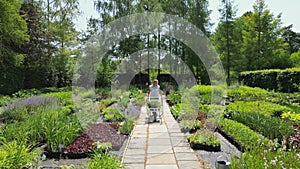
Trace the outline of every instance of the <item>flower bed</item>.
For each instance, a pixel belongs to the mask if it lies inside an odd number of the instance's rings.
[[[84,157],[89,155],[94,149],[93,144],[95,142],[103,142],[101,143],[110,142],[112,145],[112,149],[115,150],[119,150],[122,146],[126,138],[124,135],[120,134],[117,133],[115,129],[111,128],[109,124],[105,123],[98,123],[100,124],[95,124],[93,125],[88,129],[79,135],[70,145],[66,147],[63,153],[64,157],[79,158]]]

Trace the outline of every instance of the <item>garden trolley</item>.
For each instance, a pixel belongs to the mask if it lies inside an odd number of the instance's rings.
[[[154,122],[156,115],[156,120],[157,120],[162,124],[163,107],[163,101],[161,96],[157,98],[146,97],[146,109],[147,113],[146,120],[147,123]]]

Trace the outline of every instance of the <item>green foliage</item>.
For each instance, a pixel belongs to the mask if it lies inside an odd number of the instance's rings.
[[[252,87],[259,87],[261,88],[273,90],[281,92],[286,92],[290,93],[299,91],[297,87],[293,84],[299,84],[300,82],[300,68],[294,68],[290,69],[283,69],[285,70],[275,69],[265,70],[249,71],[240,73],[239,79],[242,84]]]
[[[112,98],[108,98],[106,99],[100,100],[98,104],[99,110],[101,111],[116,100],[117,99]]]
[[[88,160],[88,168],[91,169],[100,169],[98,168],[105,169],[122,169],[126,168],[124,166],[116,156],[108,152],[107,149],[111,148],[111,144],[109,143],[98,143],[96,142],[95,144],[96,148],[95,152],[92,155],[91,159]]]
[[[45,133],[45,135],[47,146],[48,149],[54,152],[58,152],[57,151],[61,152],[63,148],[71,143],[77,136],[81,131],[81,126],[77,119],[75,115],[68,116],[67,117],[65,112],[60,112],[56,111],[43,117],[42,121],[44,122],[43,125],[43,129]]]
[[[198,120],[182,120],[181,119],[180,124],[181,129],[189,129],[189,130],[202,128],[203,126],[203,124]]]
[[[13,100],[14,99],[8,96],[0,96],[0,107],[2,107],[2,106],[12,102]]]
[[[3,107],[3,111],[1,115],[0,116],[5,122],[5,123],[9,123],[17,121],[21,121],[36,113],[41,112],[45,109],[48,109],[52,107],[56,104],[56,99],[51,97],[50,97],[33,96],[24,100],[19,100],[15,102],[7,104],[7,105]]]
[[[170,110],[173,115],[175,119],[179,117],[180,117],[181,113],[181,108],[182,104],[181,103],[177,103],[179,104],[173,105],[170,109]]]
[[[225,132],[243,146],[247,149],[252,149],[259,146],[261,142],[268,142],[268,139],[265,138],[259,134],[252,130],[247,126],[244,125],[244,124],[231,120],[227,119],[223,119],[220,123],[220,126],[224,132]]]
[[[42,93],[38,90],[36,89],[31,89],[23,90],[25,89],[21,90],[20,90],[12,94],[13,97],[18,98],[26,98],[37,95],[38,95]]]
[[[33,162],[35,159],[36,152],[31,150],[31,147],[29,147],[21,143],[19,143],[16,141],[13,141],[9,142],[5,142],[1,145],[0,146],[0,165],[2,169],[12,169],[29,168],[31,167]]]
[[[300,122],[300,113],[295,113],[288,112],[284,113],[281,115],[282,119],[287,119],[292,121],[296,121]]]
[[[243,101],[239,101],[232,104],[229,104],[226,109],[226,112],[230,114],[231,114],[235,112],[240,113],[249,113],[254,111],[255,112],[259,112],[266,115],[279,117],[284,113],[291,112],[292,110],[292,109],[285,106],[282,106],[277,104],[261,101],[248,101],[250,102]]]
[[[29,117],[25,120],[21,122],[12,123],[7,125],[0,130],[0,137],[2,137],[9,141],[16,141],[19,143],[34,144],[46,141],[49,149],[54,151],[59,149],[59,145],[67,146],[77,135],[81,130],[81,126],[77,119],[75,115],[69,115],[69,110],[71,109],[65,108],[56,109],[50,110],[45,109]]]
[[[290,123],[286,121],[282,121],[280,118],[268,116],[264,114],[257,112],[234,112],[232,115],[232,119],[245,125],[248,126],[255,131],[260,133],[270,139],[274,139],[276,138],[280,141],[281,141],[285,138],[286,138],[290,137],[293,132],[293,130]]]
[[[0,3],[0,9],[1,13],[0,17],[1,23],[0,32],[0,67],[1,71],[0,80],[0,94],[10,94],[15,92],[23,88],[23,80],[24,76],[21,65],[24,59],[24,55],[20,52],[21,50],[20,46],[25,42],[29,41],[29,36],[25,33],[27,33],[27,29],[25,19],[20,13],[21,1],[17,0],[2,0]]]
[[[148,101],[147,104],[148,107],[151,108],[158,108],[162,105],[161,104],[159,101],[155,101],[151,100],[153,101]]]
[[[111,107],[106,107],[108,108],[104,108],[101,113],[103,115],[103,119],[108,122],[120,122],[124,120],[124,116],[120,111],[119,109]]]
[[[228,89],[227,92],[228,97],[233,97],[235,101],[250,101],[265,100],[268,93],[268,91],[257,87],[251,88],[253,87],[244,86],[240,86],[240,87],[232,89]]]
[[[215,146],[220,146],[220,142],[216,136],[215,137],[214,133],[208,130],[198,130],[196,133],[190,134],[186,137],[188,138],[190,143],[201,143],[206,145]]]
[[[300,67],[300,51],[294,53],[292,53],[290,57],[291,62],[292,62],[294,67]]]
[[[119,129],[120,133],[125,134],[130,134],[130,133],[133,129],[134,125],[134,121],[130,119],[126,119],[122,125]]]
[[[117,62],[112,62],[102,61],[101,65],[100,63],[97,70],[96,85],[98,87],[105,87],[110,86],[112,78],[116,69]]]
[[[181,94],[177,91],[172,91],[167,97],[168,100],[173,104],[181,103]]]
[[[198,97],[200,97],[200,101],[202,104],[215,103],[220,103],[221,99],[221,98],[223,95],[223,91],[222,87],[218,86],[199,85],[192,87],[190,90],[194,91],[195,93],[198,89],[199,94]],[[216,96],[214,97],[216,98],[212,98],[212,95]],[[197,95],[196,96],[197,98]]]
[[[60,103],[64,105],[69,105],[73,104],[72,97],[73,93],[70,91],[64,91],[60,92],[54,92],[50,93],[42,94],[42,96],[47,96],[57,98]]]
[[[299,168],[300,166],[298,150],[288,149],[284,146],[282,148],[278,148],[276,140],[272,141],[270,139],[270,141],[264,144],[262,144],[258,147],[242,154],[240,158],[233,158],[231,164],[230,163],[230,168],[235,169],[242,169],[244,168],[251,169],[263,168],[270,169],[295,168]]]
[[[138,88],[132,88],[130,91],[132,96],[134,100],[134,104],[136,105],[143,106],[145,103],[145,95],[142,91],[137,89]]]
[[[118,106],[119,106],[123,109],[126,109],[129,102],[130,102],[130,97],[129,99],[130,93],[131,92],[125,92],[123,93],[122,94],[122,95],[118,101],[117,100]]]

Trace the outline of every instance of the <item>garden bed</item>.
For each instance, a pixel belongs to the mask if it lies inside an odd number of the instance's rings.
[[[127,137],[123,135],[118,133],[117,132],[117,131],[110,126],[112,124],[104,123],[100,123],[92,125],[89,129],[88,129],[82,132],[71,144],[66,147],[65,148],[63,152],[55,152],[47,151],[46,154],[47,158],[66,158],[70,159],[79,158],[85,158],[90,156],[90,155],[94,150],[93,142],[99,142],[103,143],[106,142],[110,142],[112,145],[112,150],[114,151],[118,151],[122,146]]]

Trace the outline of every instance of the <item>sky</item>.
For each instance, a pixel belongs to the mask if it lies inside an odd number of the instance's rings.
[[[300,13],[300,0],[266,0],[267,8],[268,9],[276,16],[281,13],[282,13],[281,20],[282,18],[282,26],[287,26],[291,24],[293,24],[293,26],[292,30],[300,33],[300,21],[299,17]],[[77,19],[77,23],[76,23],[78,31],[79,30],[86,30],[87,19],[93,16],[93,17],[97,16],[97,12],[95,10],[93,6],[93,1],[95,0],[79,0],[80,6],[81,12],[82,10],[82,15]],[[255,1],[256,0],[234,0],[234,2],[237,6],[238,10],[237,13],[237,17],[239,17],[243,14],[248,11],[253,11],[253,5]],[[220,15],[218,10],[220,6],[220,1],[222,0],[209,0],[209,7],[212,12],[210,16],[212,24],[213,22],[214,24],[213,29],[215,28],[219,20]]]

